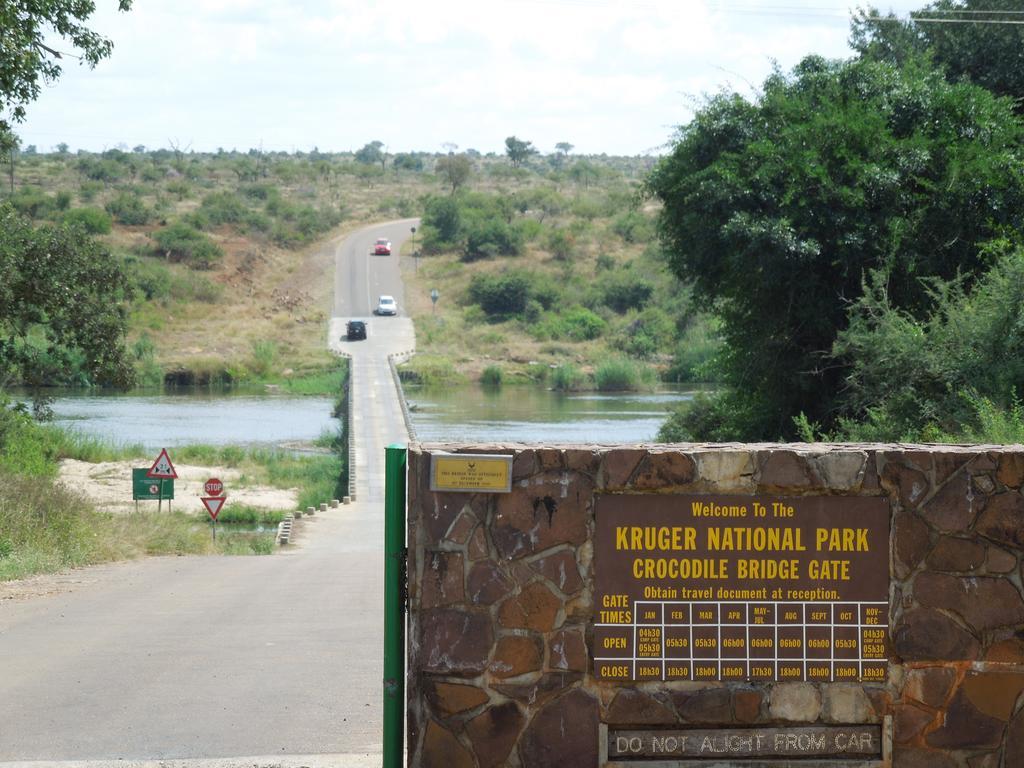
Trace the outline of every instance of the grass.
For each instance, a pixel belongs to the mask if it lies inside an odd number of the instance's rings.
[[[647,367],[625,358],[613,358],[601,362],[597,367],[594,374],[596,388],[600,391],[635,391],[643,387],[653,385],[655,378],[652,371]]]

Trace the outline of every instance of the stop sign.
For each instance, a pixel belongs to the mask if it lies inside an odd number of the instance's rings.
[[[209,496],[216,497],[221,495],[223,491],[223,483],[217,478],[209,478],[204,485],[204,492]]]

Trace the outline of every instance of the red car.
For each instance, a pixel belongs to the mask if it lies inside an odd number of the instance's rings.
[[[391,255],[391,242],[385,238],[380,238],[376,240],[373,251],[374,255]]]

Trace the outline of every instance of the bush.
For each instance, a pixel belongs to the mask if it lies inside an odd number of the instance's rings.
[[[138,196],[123,191],[105,205],[105,209],[121,223],[127,225],[144,225],[152,218],[152,211],[146,207]]]
[[[208,269],[224,255],[222,249],[206,235],[183,222],[178,221],[156,232],[152,236],[156,243],[158,252],[170,261],[187,263],[191,268]]]
[[[651,239],[653,235],[653,222],[637,210],[630,210],[619,215],[612,222],[612,230],[627,243],[634,243]]]
[[[474,275],[469,286],[469,297],[472,302],[478,304],[489,317],[500,317],[522,313],[530,296],[531,274],[517,270],[495,275]]]
[[[580,342],[595,339],[603,334],[607,326],[604,320],[594,313],[586,308],[577,306],[569,309],[559,315],[547,316],[536,328],[532,329],[532,334],[537,339],[568,340]]]
[[[522,246],[522,237],[520,232],[501,218],[477,216],[472,216],[464,223],[465,243],[462,255],[462,261],[474,261],[478,259],[500,255],[518,255]]]
[[[546,245],[548,250],[556,260],[564,261],[568,261],[571,257],[575,248],[575,238],[566,229],[554,229],[549,231],[546,241]]]
[[[480,380],[481,384],[492,387],[497,387],[501,386],[503,378],[503,372],[501,367],[496,365],[489,365],[482,372]]]
[[[64,214],[63,220],[66,225],[80,227],[90,234],[109,234],[113,228],[110,216],[103,210],[93,207],[84,207],[71,210]]]
[[[559,391],[575,391],[582,388],[585,378],[581,371],[575,366],[569,363],[565,363],[553,368],[550,379],[552,389]]]
[[[644,376],[635,363],[626,359],[612,359],[600,363],[595,371],[595,383],[598,391],[633,391],[639,388]]]
[[[8,202],[21,214],[33,219],[41,218],[50,214],[55,209],[55,200],[38,189],[23,187],[8,198]]]
[[[621,329],[614,339],[614,346],[632,357],[647,359],[663,353],[669,353],[675,338],[675,324],[666,312],[656,307],[650,307],[637,315]]]
[[[600,289],[600,303],[621,314],[631,309],[641,309],[650,299],[654,290],[654,286],[649,280],[629,269],[614,272],[602,278]]]

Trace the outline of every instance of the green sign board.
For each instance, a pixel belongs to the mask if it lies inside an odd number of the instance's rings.
[[[157,479],[145,477],[150,467],[132,468],[132,480],[133,500],[172,500],[174,496],[174,479]]]

